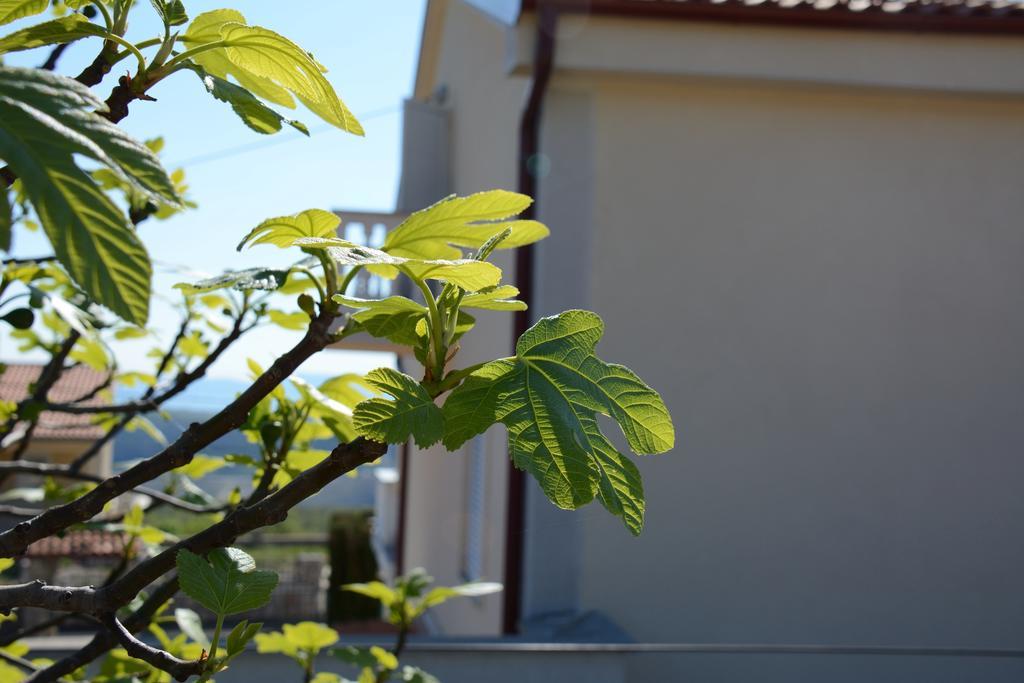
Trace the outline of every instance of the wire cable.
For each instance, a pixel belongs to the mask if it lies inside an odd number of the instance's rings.
[[[258,150],[269,147],[307,138],[303,136],[278,136],[272,138],[243,144],[188,158],[166,165],[170,168],[176,168],[180,167],[189,168]],[[402,107],[401,105],[392,105],[392,106],[372,111],[359,117],[360,122],[364,122],[400,111]],[[327,131],[339,129],[329,123],[309,129],[309,137]]]

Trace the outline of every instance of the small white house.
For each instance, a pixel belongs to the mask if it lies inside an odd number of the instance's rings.
[[[813,645],[847,654],[647,654],[628,659],[628,680],[1020,680],[1024,673],[1024,226],[1024,10],[1018,2],[944,0],[594,0],[578,2],[429,0],[413,100],[407,105],[404,171],[398,211],[417,209],[444,195],[499,187],[530,192],[552,234],[518,270],[534,319],[569,308],[594,309],[608,324],[599,354],[630,366],[662,393],[677,423],[676,450],[639,459],[647,496],[647,529],[636,539],[597,504],[573,513],[555,510],[532,480],[511,478],[503,427],[496,427],[455,454],[414,450],[405,458],[400,553],[403,567],[426,566],[442,583],[482,577],[507,583],[505,598],[455,602],[436,611],[435,627],[443,634],[571,639],[587,624],[637,643]],[[463,366],[508,352],[514,339],[512,316],[485,313],[456,360]],[[840,648],[877,646],[896,656]]]

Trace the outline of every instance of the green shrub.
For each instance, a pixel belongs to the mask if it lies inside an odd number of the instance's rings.
[[[331,570],[327,602],[328,623],[376,620],[382,615],[379,601],[358,594],[342,590],[342,586],[346,584],[372,581],[378,578],[378,565],[371,544],[371,528],[372,510],[348,510],[335,513],[330,520],[328,545]]]

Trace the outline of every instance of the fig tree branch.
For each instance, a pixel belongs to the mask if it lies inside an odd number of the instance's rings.
[[[52,683],[86,665],[116,646],[117,640],[109,630],[104,630],[97,633],[85,646],[26,679],[25,683]],[[164,581],[146,598],[141,606],[122,623],[130,633],[136,633],[146,627],[152,620],[158,609],[174,596],[178,589],[178,578],[174,575]]]
[[[30,544],[69,527],[73,524],[86,521],[102,511],[104,505],[120,495],[152,480],[171,470],[188,464],[197,452],[225,434],[239,427],[253,408],[308,358],[325,347],[331,339],[329,328],[336,311],[326,306],[312,321],[303,338],[291,349],[280,357],[238,397],[219,412],[202,423],[194,423],[174,442],[155,455],[121,473],[108,478],[91,491],[72,502],[48,509],[32,519],[21,522],[11,529],[0,533],[0,557],[15,557],[22,554]]]
[[[202,363],[191,371],[179,375],[169,389],[155,398],[156,384],[148,388],[141,398],[132,403],[138,405],[138,410],[126,412],[118,422],[84,452],[69,463],[70,471],[78,471],[100,452],[102,448],[128,426],[131,421],[137,414],[155,409],[202,377],[212,364],[239,338],[252,328],[252,325],[242,328],[242,322],[248,309],[244,305],[228,335],[223,338]],[[171,345],[162,358],[154,376],[158,379],[166,369],[176,349],[184,337],[190,320],[186,317]]]
[[[138,400],[112,405],[83,405],[77,402],[65,403],[49,403],[45,405],[45,410],[74,414],[93,414],[126,413],[135,414],[152,411],[171,398],[181,393],[192,383],[205,376],[206,372],[222,353],[246,332],[252,329],[252,325],[243,327],[243,316],[239,316],[235,321],[231,330],[206,357],[202,362],[193,369],[178,375],[170,386],[155,397],[155,389],[149,390]]]
[[[99,616],[115,611],[132,600],[146,586],[174,569],[177,554],[182,548],[203,555],[213,549],[229,545],[242,534],[283,521],[291,508],[316,493],[340,476],[380,457],[386,452],[386,445],[360,439],[339,445],[320,463],[300,474],[288,484],[257,503],[235,509],[221,521],[138,564],[109,585],[98,588],[90,587],[50,586],[39,580],[0,588],[0,612],[6,612],[16,607],[37,607],[59,612],[74,612]]]
[[[178,681],[184,681],[194,675],[199,675],[202,671],[204,664],[204,660],[182,660],[162,650],[152,647],[137,639],[117,618],[113,613],[104,615],[101,619],[102,623],[113,633],[115,637],[128,654],[168,673]]]

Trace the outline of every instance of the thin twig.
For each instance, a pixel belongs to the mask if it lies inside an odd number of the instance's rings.
[[[191,384],[204,376],[209,367],[240,337],[253,327],[242,327],[242,321],[247,311],[244,307],[236,319],[231,331],[208,355],[201,364],[191,371],[178,376],[170,389],[155,398],[156,384],[148,388],[139,400],[134,402],[139,408],[135,411],[129,411],[105,434],[94,442],[92,446],[69,463],[70,471],[78,471],[100,452],[102,448],[126,428],[133,418],[139,413],[158,408],[161,404],[181,392]],[[171,345],[159,363],[156,376],[157,380],[166,369],[176,348],[184,337],[188,323],[187,317]]]
[[[19,473],[40,476],[64,477],[80,481],[86,481],[96,483],[102,483],[106,481],[104,477],[87,473],[71,471],[67,466],[41,462],[19,460],[7,462],[0,462],[0,474]],[[165,492],[149,487],[141,485],[130,490],[134,492],[148,496],[164,504],[193,513],[205,513],[220,512],[224,510],[226,506],[202,506],[190,503]],[[36,510],[35,515],[40,514],[40,510]]]
[[[110,631],[104,630],[96,634],[90,642],[75,652],[27,678],[25,683],[52,683],[90,663],[117,645],[117,639]],[[174,596],[178,589],[177,576],[171,576],[156,588],[136,611],[122,623],[130,633],[137,633],[149,624],[158,609]]]
[[[53,48],[44,63],[38,68],[45,70],[51,71],[55,70],[58,62],[65,50],[69,47],[70,43],[62,43]]]
[[[252,328],[252,326],[243,327],[241,317],[236,320],[232,329],[195,369],[179,375],[169,388],[156,397],[151,393],[136,400],[114,405],[83,405],[76,403],[58,403],[46,405],[46,410],[74,414],[141,413],[154,410],[163,403],[184,391],[190,384],[204,376],[206,372],[219,356],[241,336]]]
[[[250,411],[310,356],[324,348],[330,340],[329,328],[335,312],[326,306],[311,323],[305,335],[293,348],[280,357],[242,393],[215,415],[202,423],[194,423],[174,442],[155,455],[118,474],[106,479],[95,488],[72,502],[51,508],[34,518],[20,523],[11,529],[0,533],[0,557],[14,557],[22,554],[30,544],[99,514],[107,503],[122,494],[145,484],[171,470],[188,464],[197,452],[225,434],[243,424]]]
[[[178,681],[185,681],[190,677],[201,673],[205,664],[204,660],[182,660],[160,649],[152,647],[134,637],[132,633],[112,614],[102,615],[101,620],[107,628],[111,631],[128,654],[168,673]]]
[[[1,262],[3,266],[14,265],[20,265],[38,263],[56,262],[56,256],[41,256],[39,257],[11,258],[5,259]]]
[[[222,520],[135,566],[109,586],[98,588],[90,587],[50,586],[39,580],[0,588],[0,612],[17,607],[39,607],[53,611],[68,611],[99,616],[114,611],[131,601],[138,592],[174,568],[177,554],[182,548],[203,555],[213,549],[226,546],[245,533],[283,521],[291,508],[316,493],[339,476],[381,457],[387,449],[383,444],[358,439],[350,443],[339,445],[320,463],[302,473],[285,486],[253,505],[235,509]]]

